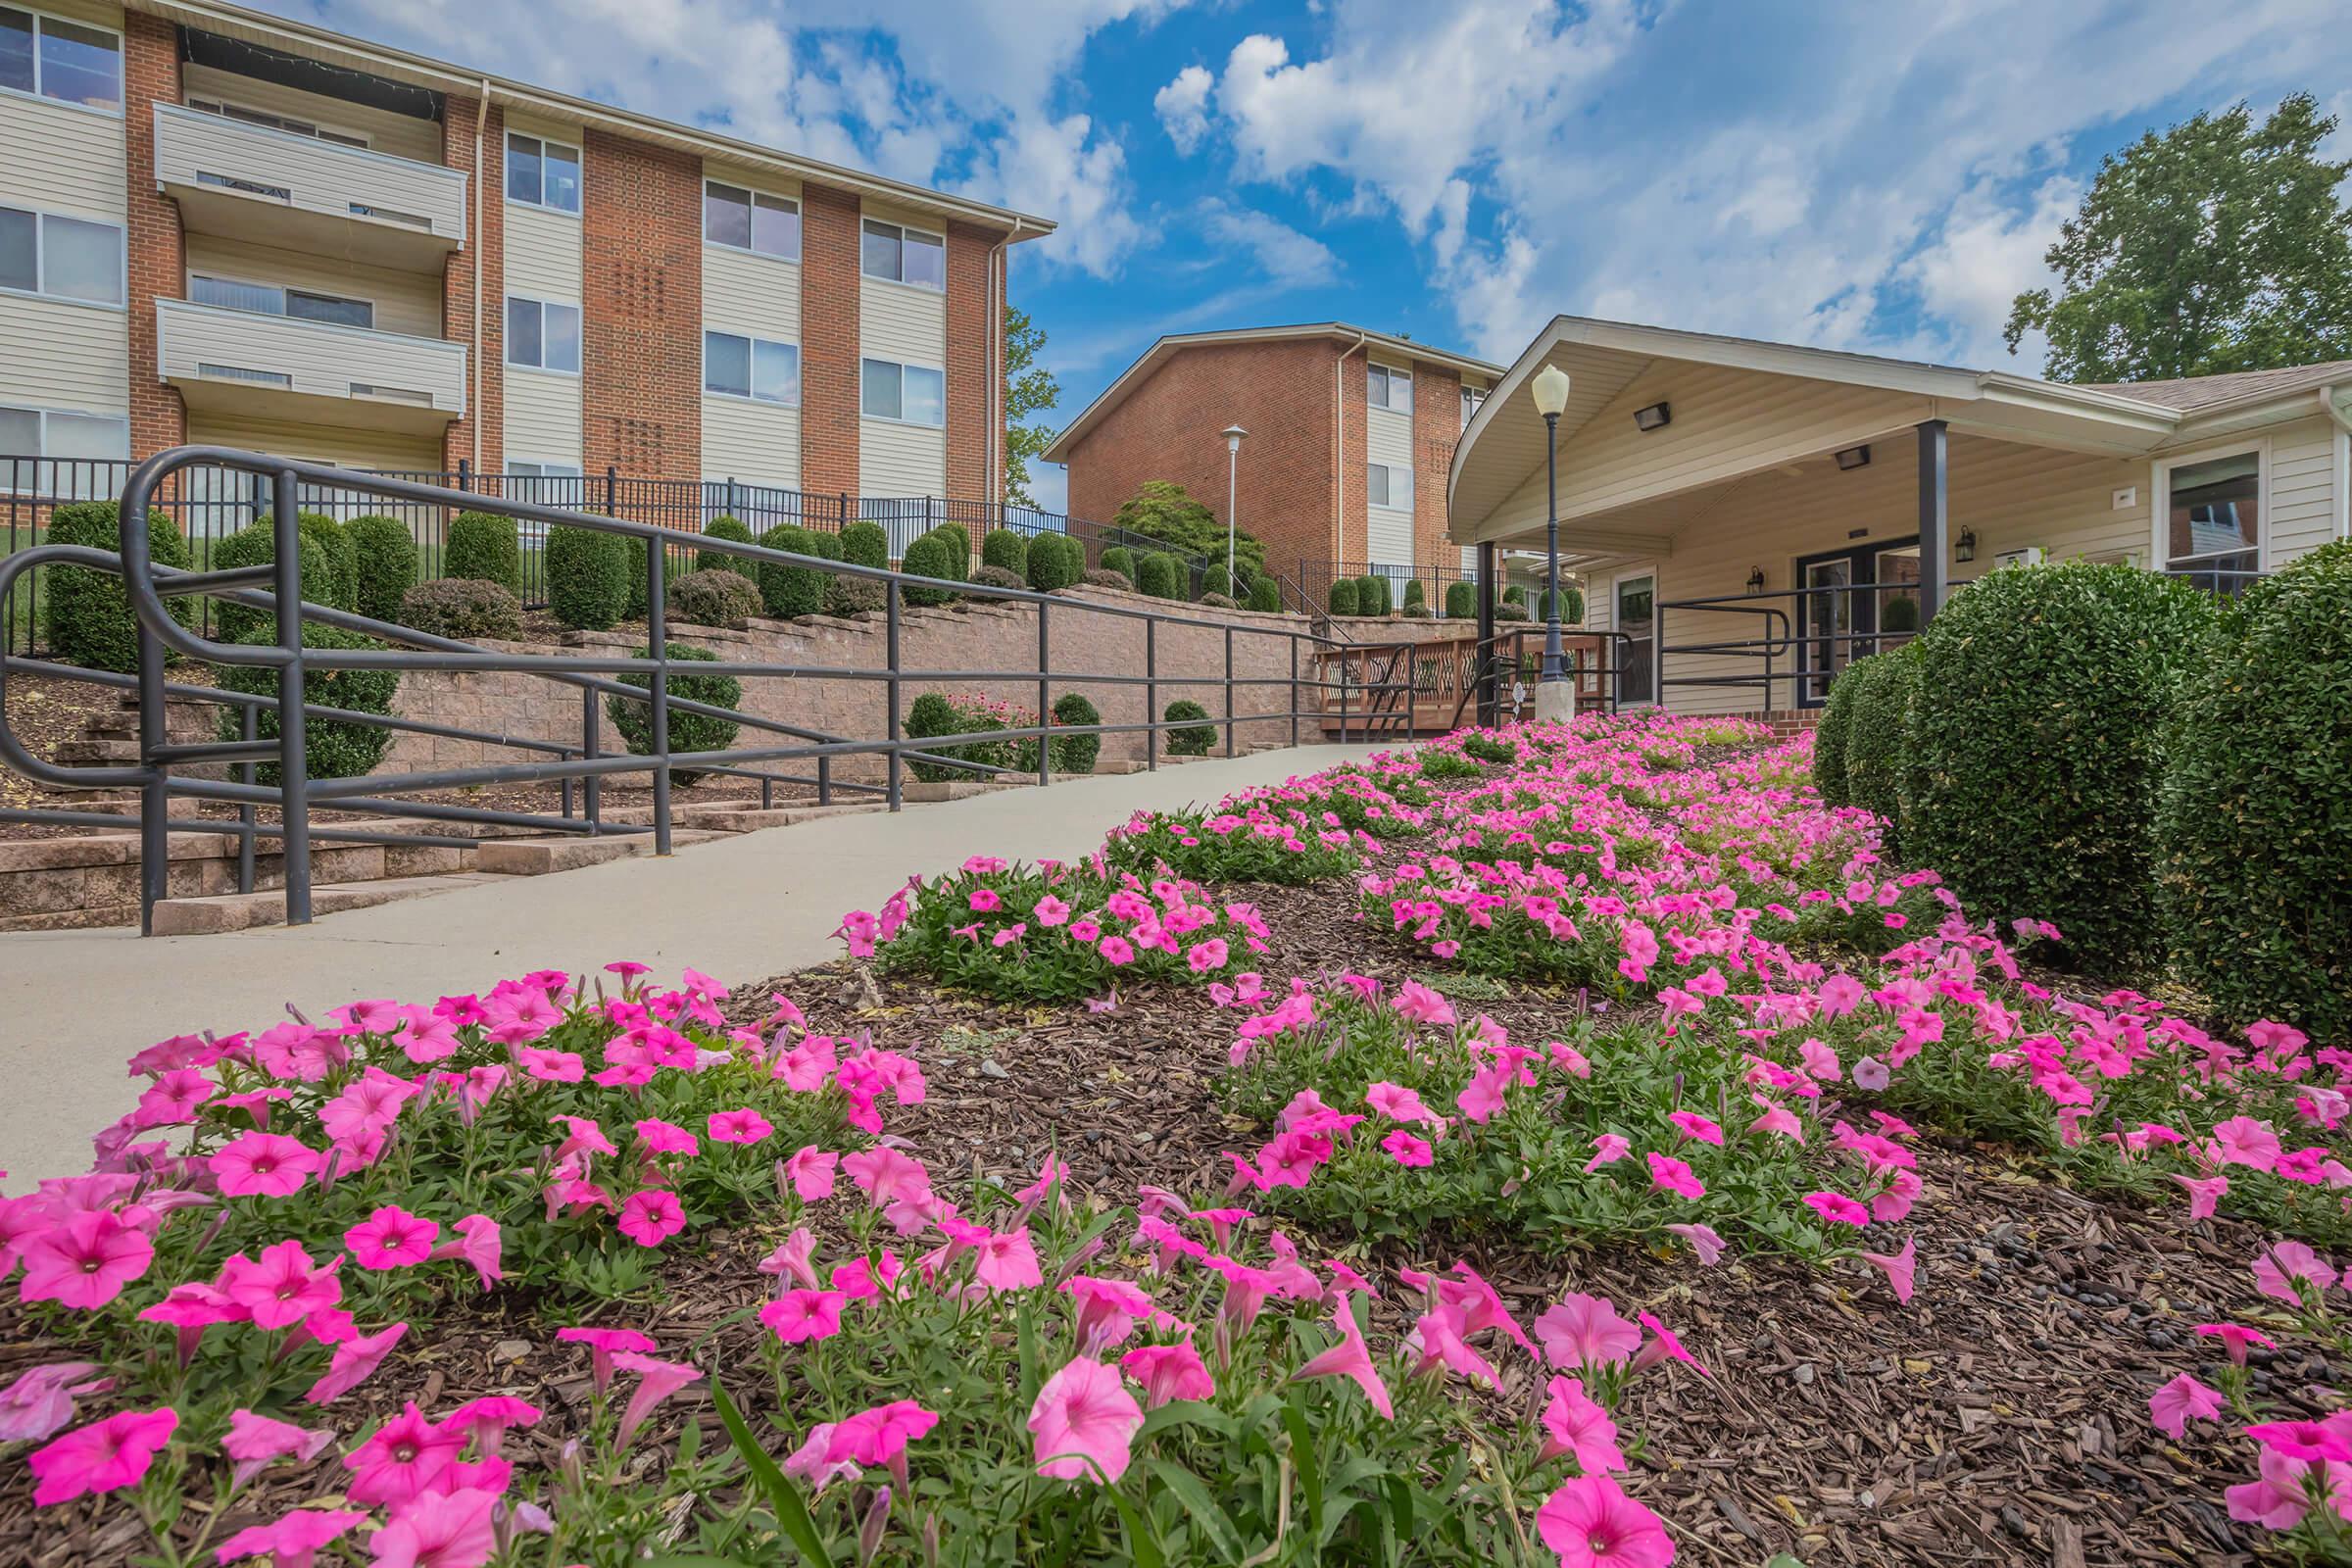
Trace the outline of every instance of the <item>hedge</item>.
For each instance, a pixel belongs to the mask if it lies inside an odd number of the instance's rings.
[[[1393,611],[1392,588],[1390,580],[1384,576],[1368,574],[1358,579],[1357,592],[1359,612],[1368,615],[1386,616]]]
[[[346,720],[304,719],[305,775],[313,780],[363,776],[373,771],[397,735],[392,729]],[[388,669],[323,669],[305,667],[303,700],[309,705],[389,715],[400,682],[400,672]],[[279,685],[276,668],[258,665],[216,665],[218,685],[227,691],[274,698]],[[383,641],[314,621],[301,627],[304,648],[351,650],[386,648]],[[224,706],[217,713],[217,732],[223,741],[243,739],[241,710]],[[276,709],[272,705],[256,710],[256,739],[276,740],[281,732]],[[276,788],[283,776],[278,763],[261,762],[256,769],[256,783]],[[249,645],[274,642],[274,632],[236,639]]]
[[[695,559],[695,570],[724,569],[750,576],[755,567],[746,558],[712,550],[698,550]],[[731,515],[722,515],[712,519],[702,531],[702,536],[745,544],[755,543],[754,536],[747,525]]]
[[[791,565],[763,561],[757,567],[757,580],[766,612],[779,618],[791,618],[819,612],[824,607],[827,588],[834,576],[820,567]],[[791,523],[774,526],[760,536],[758,543],[768,549],[838,561],[843,541],[836,535]]]
[[[2319,1041],[2352,1041],[2352,542],[2326,545],[2274,577],[2253,583],[2222,614],[2214,645],[2187,681],[2172,727],[2157,824],[2159,911],[2179,975],[2204,992],[2222,1020],[2237,1025],[2267,1017],[2295,1024]]]
[[[740,727],[737,722],[670,708],[667,717],[668,750],[673,754],[723,751],[731,747]],[[667,697],[732,709],[741,705],[742,687],[735,677],[720,673],[684,675],[673,671],[664,680]],[[631,755],[652,756],[652,707],[646,698],[607,697],[607,713]],[[672,644],[665,649],[669,660],[702,662],[718,662],[716,656],[701,648]],[[623,672],[614,677],[621,683],[651,692],[653,675],[649,672]],[[682,788],[705,776],[700,771],[673,768],[672,781]],[[649,646],[638,646],[631,657],[642,660],[653,657]]]
[[[1358,585],[1354,578],[1340,578],[1330,584],[1327,597],[1327,607],[1329,613],[1335,616],[1351,616],[1358,613]]]
[[[1516,605],[1524,608],[1527,603],[1527,589],[1522,585],[1509,585],[1503,591],[1500,602]]]
[[[1131,588],[1137,585],[1137,567],[1134,553],[1124,546],[1115,546],[1102,551],[1101,559],[1101,568],[1120,574]]]
[[[1560,618],[1564,624],[1579,624],[1583,619],[1586,606],[1582,590],[1573,585],[1565,585],[1560,591]],[[1546,589],[1539,597],[1539,607],[1535,618],[1548,621],[1551,593]]]
[[[1267,612],[1279,612],[1282,608],[1280,587],[1272,576],[1259,576],[1250,581],[1247,607],[1253,611]]]
[[[951,521],[937,524],[929,532],[939,536],[948,547],[954,569],[946,574],[956,580],[968,580],[972,564],[972,551],[968,533],[962,524]]]
[[[1219,562],[1204,568],[1202,578],[1202,596],[1213,594],[1229,598],[1233,597],[1233,586],[1231,577],[1225,565]]]
[[[936,530],[916,538],[907,545],[900,568],[908,575],[953,580],[960,578],[952,541]],[[960,596],[954,590],[906,585],[902,589],[902,597],[906,605],[936,607],[952,603]]]
[[[743,630],[750,616],[763,610],[760,587],[749,578],[728,568],[714,567],[689,571],[667,584],[666,607],[670,617],[695,624]]]
[[[1402,598],[1402,608],[1408,611],[1426,605],[1426,593],[1424,585],[1418,577],[1406,581]]]
[[[622,536],[584,528],[558,526],[549,529],[545,553],[550,610],[561,624],[571,629],[606,630],[619,623],[628,610],[632,587],[629,562],[634,542]]]
[[[1208,756],[1216,738],[1216,729],[1212,724],[1200,723],[1165,731],[1168,754],[1178,756]],[[1199,703],[1188,700],[1178,700],[1169,704],[1162,714],[1167,721],[1206,720],[1208,711]]]
[[[1081,579],[1086,584],[1098,587],[1132,591],[1133,585],[1130,579],[1119,571],[1097,567],[1086,570]]]
[[[1953,597],[1918,637],[1920,688],[1912,719],[1921,776],[1907,854],[1941,872],[1976,918],[2053,920],[2076,960],[2106,967],[2151,958],[2157,952],[2153,841],[2164,725],[2178,707],[2183,679],[2203,658],[2217,612],[2210,597],[2186,583],[2119,564],[2070,563],[1994,570]]]
[[[43,614],[45,638],[49,652],[64,662],[98,669],[133,674],[137,667],[137,622],[120,576],[113,572],[80,567],[51,566]],[[80,545],[120,555],[119,505],[111,502],[80,502],[57,508],[51,514],[44,543]],[[157,565],[188,569],[193,562],[178,528],[165,512],[151,509],[148,515],[149,560]],[[185,597],[166,601],[170,612],[182,624],[192,624],[192,602]]]
[[[380,515],[366,515],[353,519],[341,529],[354,560],[355,591],[353,607],[358,613],[380,621],[396,621],[403,597],[417,580],[419,557],[410,526],[396,518]]]
[[[444,563],[444,577],[468,578],[492,582],[520,593],[519,552],[516,523],[511,516],[469,511],[459,515],[449,523]]]
[[[1445,597],[1445,613],[1447,618],[1472,619],[1477,615],[1477,585],[1467,581],[1456,581],[1447,585]]]
[[[972,574],[970,581],[975,585],[1002,589],[1022,590],[1027,586],[1023,579],[1006,568],[993,564],[983,564]]]
[[[274,563],[275,531],[273,522],[264,517],[215,543],[210,556],[209,567],[217,571]],[[217,640],[224,642],[268,641],[275,637],[275,613],[219,599],[213,607]],[[303,599],[309,602],[332,605],[333,586],[328,559],[316,535],[306,532],[299,535],[300,561],[298,569]]]
[[[1840,807],[1852,805],[1847,770],[1847,751],[1855,701],[1865,681],[1852,678],[1852,663],[1836,675],[1829,690],[1822,718],[1815,731],[1813,772],[1817,788],[1826,806]]]
[[[397,619],[400,624],[430,635],[468,641],[484,639],[518,640],[523,632],[521,604],[514,594],[501,585],[474,578],[442,578],[416,584],[406,594]]]
[[[1890,861],[1904,854],[1907,818],[1908,723],[1918,683],[1918,661],[1908,644],[1903,650],[1854,661],[1838,676],[1837,686],[1849,688],[1847,728],[1842,743],[1846,804],[1869,810],[1883,819],[1882,852]]]
[[[1075,539],[1063,534],[1043,534],[1027,543],[1025,575],[1028,587],[1039,592],[1051,592],[1072,586],[1080,580],[1085,570],[1083,546]]]
[[[839,532],[840,558],[847,563],[885,569],[889,564],[888,534],[881,524],[869,521],[859,520],[846,523]]]
[[[1145,594],[1168,600],[1177,600],[1184,597],[1180,583],[1180,574],[1183,569],[1176,558],[1163,552],[1155,552],[1145,556],[1138,564],[1137,587]]]
[[[919,695],[909,707],[903,732],[911,740],[935,736],[983,733],[1007,727],[1001,712],[983,700],[963,700],[934,692]],[[977,741],[932,749],[938,756],[1033,773],[1037,764],[1034,742]],[[994,776],[983,768],[960,768],[948,763],[909,759],[906,765],[918,780],[928,782],[975,781]]]
[[[981,547],[981,559],[984,565],[997,567],[1012,574],[1020,585],[1026,586],[1030,543],[1019,532],[1006,528],[996,528],[984,535]]]
[[[1102,737],[1094,732],[1053,737],[1052,755],[1054,770],[1070,774],[1090,774],[1099,757]],[[1080,693],[1069,692],[1056,699],[1052,708],[1053,722],[1058,725],[1090,725],[1102,723],[1102,716],[1095,705]]]

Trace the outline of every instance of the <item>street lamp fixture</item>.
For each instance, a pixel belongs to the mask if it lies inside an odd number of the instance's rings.
[[[1249,432],[1237,422],[1221,432],[1228,446],[1229,460],[1228,533],[1228,593],[1232,594],[1238,586],[1238,574],[1236,568],[1236,502],[1238,491],[1238,451]]]
[[[1559,567],[1557,539],[1556,467],[1557,423],[1566,407],[1572,384],[1569,374],[1555,366],[1547,366],[1532,379],[1531,395],[1546,425],[1546,466],[1547,486],[1545,643],[1540,673],[1540,686],[1557,686],[1560,691],[1547,702],[1540,689],[1538,709],[1539,717],[1569,716],[1565,713],[1547,711],[1567,694],[1560,620]]]

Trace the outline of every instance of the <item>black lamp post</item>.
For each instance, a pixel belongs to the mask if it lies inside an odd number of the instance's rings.
[[[1547,366],[1534,377],[1530,391],[1546,426],[1547,519],[1546,524],[1546,564],[1547,580],[1545,644],[1540,675],[1540,685],[1566,682],[1566,673],[1561,635],[1556,490],[1556,434],[1558,420],[1566,406],[1571,387],[1571,377],[1555,366]]]

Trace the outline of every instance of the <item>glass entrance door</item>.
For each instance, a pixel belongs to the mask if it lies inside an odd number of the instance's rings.
[[[1920,554],[1916,538],[1860,544],[1800,559],[1796,564],[1796,695],[1799,708],[1821,707],[1838,672],[1855,659],[1901,645],[1917,632],[1920,621]]]
[[[1654,576],[1619,578],[1615,584],[1614,628],[1625,636],[1617,645],[1622,666],[1617,673],[1617,699],[1620,706],[1644,705],[1658,702]]]
[[[1850,591],[1854,581],[1852,557],[1842,555],[1804,563],[1800,567],[1800,584],[1806,591],[1799,600],[1799,707],[1812,707],[1825,701],[1834,676],[1850,661],[1855,595]]]

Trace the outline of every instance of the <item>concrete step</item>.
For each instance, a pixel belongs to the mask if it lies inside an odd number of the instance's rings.
[[[529,876],[549,874],[620,859],[654,855],[656,845],[652,833],[634,833],[622,836],[590,838],[515,839],[485,842],[473,852],[478,871],[507,876]],[[721,832],[673,828],[672,848],[681,848],[728,836]]]
[[[992,779],[984,781],[925,781],[908,778],[903,785],[903,799],[909,803],[933,803],[965,799],[980,795],[1032,786],[1035,782],[1034,777],[1025,777],[1018,781]]]
[[[863,813],[887,808],[886,803],[876,800],[825,805],[792,805],[763,808],[753,803],[710,803],[674,809],[672,825],[724,832],[745,832],[789,825],[840,815]]]
[[[63,741],[56,747],[53,759],[60,766],[83,766],[136,764],[139,760],[139,750],[135,739],[85,739]]]
[[[207,935],[285,923],[285,897],[282,890],[166,900],[155,905],[152,929],[156,935]],[[392,878],[314,887],[311,900],[314,916],[371,906],[403,899],[427,896],[494,880],[484,873]]]

